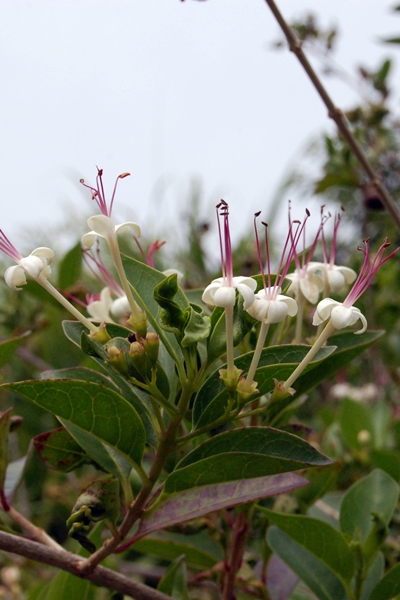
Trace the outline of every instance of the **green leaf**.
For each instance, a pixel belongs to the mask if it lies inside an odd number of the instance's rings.
[[[147,318],[162,341],[171,356],[174,358],[175,362],[183,360],[182,352],[176,339],[173,335],[165,331],[160,324],[161,308],[154,299],[154,290],[157,285],[165,279],[165,275],[143,263],[127,256],[121,255],[122,260],[125,272],[132,289],[132,293],[137,303],[147,314]],[[182,309],[186,309],[188,305],[188,301],[182,291],[178,291],[174,299]]]
[[[254,377],[261,395],[273,390],[275,385],[274,379],[283,380],[287,379],[297,365],[305,356],[310,348],[306,346],[283,345],[266,348],[262,352],[257,370]],[[193,408],[193,424],[196,429],[212,422],[224,415],[227,405],[229,396],[224,383],[220,377],[218,369],[206,381],[197,394]],[[248,371],[253,356],[253,352],[242,355],[235,361],[235,365],[238,369],[242,369],[244,374]],[[309,365],[308,370],[314,368],[316,362],[321,360],[334,351],[335,347],[328,347],[320,350]]]
[[[121,396],[112,390],[91,382],[75,380],[33,380],[12,384],[5,384],[5,387],[43,408],[88,432],[96,438],[114,448],[133,463],[141,463],[145,442],[145,431],[142,423],[135,409]]]
[[[293,473],[286,473],[277,475],[247,480],[240,480],[195,488],[175,494],[162,494],[154,506],[149,509],[141,520],[137,531],[133,537],[133,541],[138,540],[152,532],[189,520],[195,519],[215,511],[290,491],[307,484],[307,480]]]
[[[298,544],[312,554],[335,574],[345,585],[350,582],[354,574],[355,568],[354,554],[339,531],[324,521],[303,515],[287,515],[275,512],[259,507],[261,511],[267,514],[269,520],[281,530],[291,537]]]
[[[188,600],[187,570],[186,569],[185,556],[183,555],[173,561],[160,581],[157,587],[158,590],[168,595],[177,600]]]
[[[342,436],[343,438],[350,448],[360,451],[363,447],[358,438],[359,431],[366,431],[370,434],[372,445],[373,443],[373,425],[371,412],[368,407],[361,403],[347,398],[346,398],[341,401],[339,411],[339,420]]]
[[[48,467],[65,472],[70,472],[82,465],[91,463],[92,460],[74,439],[65,428],[61,427],[38,435],[33,438],[33,445],[36,451]]]
[[[12,357],[15,352],[22,343],[31,333],[31,331],[28,331],[23,334],[19,336],[0,342],[0,368],[7,364]]]
[[[184,554],[187,563],[190,567],[203,570],[212,568],[215,564],[223,559],[222,552],[218,545],[218,553],[215,552],[211,553],[207,547],[211,541],[208,535],[204,535],[204,532],[188,536],[166,532],[157,532],[159,533],[147,537],[135,543],[133,550],[146,556],[152,556],[163,560],[172,561]],[[201,547],[206,542],[205,548]]]
[[[345,587],[340,579],[326,565],[288,535],[275,526],[269,528],[267,539],[268,543],[271,548],[309,587],[315,594],[319,600],[348,600]]]
[[[398,499],[399,491],[399,485],[388,475],[379,469],[375,469],[372,473],[356,482],[347,492],[342,500],[340,518],[341,532],[346,533],[354,539],[358,539],[364,544],[373,527],[373,522],[372,513],[376,513],[381,516],[384,523],[388,525],[392,517]]]
[[[82,270],[82,257],[81,242],[79,241],[76,245],[69,250],[65,255],[59,266],[58,283],[58,288],[65,290],[74,285],[80,278]]]
[[[321,454],[305,441],[295,435],[271,428],[265,427],[251,427],[229,431],[218,435],[203,443],[179,462],[176,468],[168,477],[165,483],[165,493],[173,493],[190,488],[240,479],[249,479],[307,468],[311,466],[329,465],[333,462],[327,457]]]
[[[373,450],[371,453],[371,462],[373,467],[381,469],[387,473],[398,483],[400,482],[400,452],[393,450]]]
[[[72,367],[53,370],[48,370],[41,373],[42,379],[70,379],[88,381],[102,385],[114,390],[115,391],[119,391],[111,378],[97,371],[84,367]]]
[[[59,419],[62,424],[76,441],[86,452],[91,458],[107,472],[118,478],[122,483],[127,481],[132,468],[131,463],[111,447],[104,444],[95,437],[74,424],[63,419]]]
[[[378,583],[382,577],[384,572],[384,568],[385,562],[382,552],[378,552],[376,556],[369,569],[362,588],[361,600],[371,600],[372,591]]]
[[[375,587],[372,592],[369,600],[390,600],[399,594],[400,594],[400,564],[396,564],[396,565],[392,567]]]

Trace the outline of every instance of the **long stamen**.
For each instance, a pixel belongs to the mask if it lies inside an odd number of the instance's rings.
[[[113,205],[117,188],[117,187],[119,180],[124,178],[131,175],[129,174],[131,173],[125,172],[118,176],[115,183],[113,192],[110,204],[109,212],[109,216],[111,216]]]
[[[257,225],[256,221],[257,217],[261,214],[261,211],[260,211],[254,214],[254,228],[256,241],[256,245],[259,263],[261,276],[262,278],[264,290],[266,291],[267,287],[264,270],[264,266],[262,258],[260,245],[258,233],[257,229]]]
[[[101,257],[99,245],[97,241],[95,253],[92,249],[82,249],[83,257],[87,266],[92,273],[104,286],[109,288],[115,295],[120,297],[124,295],[123,289],[113,277],[106,267]],[[92,262],[96,266],[98,270],[93,267]]]
[[[4,252],[8,256],[16,261],[20,261],[23,257],[14,246],[9,239],[1,229],[0,231],[0,250]]]
[[[216,206],[217,220],[219,239],[220,250],[221,266],[222,276],[225,282],[226,278],[226,274],[225,261],[224,255],[223,240],[220,221],[220,217],[219,210],[222,205],[223,207],[223,203],[222,201]]]

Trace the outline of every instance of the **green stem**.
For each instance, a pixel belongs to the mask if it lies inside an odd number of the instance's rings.
[[[40,274],[36,279],[37,282],[77,319],[94,334],[99,331],[99,327],[95,326],[92,322],[83,315],[45,278]]]
[[[254,377],[261,355],[269,328],[269,324],[262,322],[256,346],[246,379],[243,387],[243,391],[248,391],[253,383]]]
[[[301,374],[311,361],[335,330],[335,328],[330,319],[326,326],[312,346],[307,354],[290,376],[285,382],[283,386],[284,391],[288,392],[288,391],[292,385]]]

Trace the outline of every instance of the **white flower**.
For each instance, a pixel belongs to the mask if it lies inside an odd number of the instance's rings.
[[[267,324],[279,323],[285,319],[288,315],[292,317],[297,314],[298,308],[296,301],[294,299],[279,293],[275,294],[274,297],[268,298],[269,294],[262,288],[255,296],[254,303],[246,310],[252,317]]]
[[[328,263],[310,262],[307,269],[312,273],[321,273],[324,280],[327,279],[329,290],[335,293],[339,292],[346,284],[349,285],[354,282],[357,276],[356,272],[351,268],[344,266],[340,266]]]
[[[225,308],[234,306],[236,295],[235,290],[237,289],[244,299],[244,309],[246,310],[254,303],[254,293],[258,283],[253,279],[249,277],[237,276],[232,278],[232,284],[228,286],[227,279],[223,277],[213,280],[204,290],[202,297],[202,301],[211,306],[217,306]]]
[[[88,303],[86,309],[93,321],[100,322],[100,323],[112,321],[109,314],[111,308],[112,302],[110,289],[106,287],[102,289],[100,294],[100,298]]]
[[[312,270],[310,272],[308,267],[298,268],[292,273],[286,275],[286,278],[292,282],[288,289],[288,293],[293,294],[297,296],[300,290],[304,297],[312,304],[317,304],[319,297],[319,295],[324,288],[324,282],[320,275]]]
[[[337,329],[341,329],[353,325],[359,320],[362,322],[362,328],[354,333],[359,334],[363,333],[367,328],[367,321],[365,317],[358,308],[351,306],[344,306],[344,304],[329,298],[325,298],[319,303],[316,309],[313,319],[313,325],[319,325],[331,318],[332,325]]]
[[[5,282],[12,290],[20,290],[22,285],[27,284],[26,276],[27,272],[33,279],[37,279],[40,275],[47,279],[51,273],[51,269],[49,265],[54,257],[54,253],[50,248],[44,247],[38,247],[28,257],[16,256],[12,256],[18,264],[7,269],[4,275]]]
[[[133,222],[126,222],[119,225],[115,226],[111,218],[103,214],[90,217],[87,222],[92,231],[85,234],[82,238],[82,243],[87,247],[91,248],[99,237],[104,238],[108,240],[114,237],[118,233],[130,228],[132,229],[137,237],[140,237],[140,226]]]
[[[114,317],[118,319],[124,317],[128,318],[132,312],[126,295],[123,295],[112,302],[111,309],[111,313]]]

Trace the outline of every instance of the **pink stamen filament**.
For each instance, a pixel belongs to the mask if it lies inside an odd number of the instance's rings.
[[[18,263],[23,257],[17,250],[6,235],[4,234],[3,230],[0,230],[0,250],[4,252],[8,256],[13,259]]]
[[[87,266],[92,273],[104,286],[109,288],[116,296],[120,297],[124,295],[123,288],[120,286],[107,269],[101,257],[99,245],[97,241],[95,253],[90,249],[82,249],[83,257]],[[98,270],[93,268],[92,263],[96,266]]]
[[[354,304],[368,288],[371,284],[380,267],[385,263],[395,254],[400,250],[400,248],[397,248],[392,252],[388,256],[384,257],[385,250],[390,244],[386,237],[383,243],[378,250],[371,263],[369,255],[369,239],[364,240],[365,249],[360,247],[358,248],[364,255],[364,262],[359,274],[353,286],[348,295],[344,300],[343,305],[348,308],[354,305]]]
[[[220,244],[221,266],[222,274],[225,285],[232,286],[233,280],[233,274],[232,251],[230,234],[229,223],[229,208],[227,203],[223,200],[216,206],[219,239]],[[223,219],[223,235],[220,221],[221,216]]]
[[[126,177],[130,175],[129,173],[123,173],[117,177],[115,182],[112,196],[109,209],[107,205],[105,193],[104,186],[102,178],[103,174],[103,170],[97,167],[98,173],[96,177],[96,183],[97,189],[85,183],[84,179],[79,180],[82,185],[90,190],[92,194],[92,200],[95,200],[102,214],[108,217],[111,217],[113,205],[117,188],[118,182],[121,179]]]

